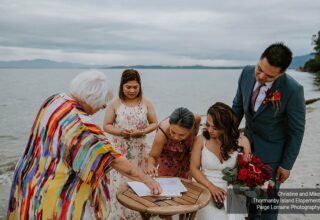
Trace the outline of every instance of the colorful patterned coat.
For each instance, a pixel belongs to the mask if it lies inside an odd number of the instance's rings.
[[[109,192],[105,173],[110,169],[110,164],[112,160],[121,156],[109,142],[101,129],[92,123],[90,118],[83,110],[80,105],[65,94],[59,94],[51,97],[46,100],[39,111],[32,127],[30,137],[25,150],[16,167],[13,179],[8,209],[8,219],[81,219],[83,215],[87,200],[93,208],[97,219],[106,219],[109,213],[110,208],[109,199]]]

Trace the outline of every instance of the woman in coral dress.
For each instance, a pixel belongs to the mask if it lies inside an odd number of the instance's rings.
[[[167,176],[189,178],[190,174],[189,170],[190,158],[193,144],[198,132],[201,119],[200,116],[183,107],[179,107],[172,112],[168,119],[166,119],[160,123],[150,152],[148,156],[147,173],[153,176]]]

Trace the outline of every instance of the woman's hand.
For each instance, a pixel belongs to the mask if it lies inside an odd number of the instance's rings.
[[[122,129],[120,132],[120,136],[121,136],[126,139],[130,139],[131,135],[132,132],[130,130],[126,129]]]
[[[209,189],[212,195],[214,201],[217,202],[223,203],[226,196],[226,191],[223,189],[219,187],[212,185]]]
[[[150,163],[148,163],[146,171],[146,175],[147,174],[152,177],[154,177],[158,176],[158,171],[157,167]]]
[[[127,159],[123,157],[119,157],[119,158],[114,159],[111,164],[111,167],[118,171],[121,174],[133,180],[142,182],[147,185],[148,189],[149,187],[151,191],[154,195],[161,194],[162,190],[158,182],[157,182],[151,177],[142,172],[140,169],[132,165]]]
[[[146,184],[151,191],[152,194],[157,195],[161,194],[162,193],[162,189],[159,183],[154,179],[148,175],[144,175],[144,177],[142,181],[145,185]]]
[[[130,135],[132,136],[130,137],[137,138],[144,136],[145,134],[144,130],[132,130]]]

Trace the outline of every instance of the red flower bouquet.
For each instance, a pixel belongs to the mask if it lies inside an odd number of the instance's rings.
[[[230,184],[232,184],[234,189],[236,193],[243,193],[249,197],[257,197],[262,198],[266,197],[268,193],[272,192],[272,189],[275,183],[271,179],[271,168],[267,165],[263,164],[257,156],[253,154],[247,154],[239,153],[238,158],[237,165],[234,169],[227,168],[222,171],[224,175],[223,178],[225,180]]]
[[[270,89],[266,91],[265,100],[264,98],[263,104],[265,104],[265,105],[269,103],[273,103],[272,104],[275,109],[275,116],[279,110],[281,106],[281,94],[279,90],[271,91]]]

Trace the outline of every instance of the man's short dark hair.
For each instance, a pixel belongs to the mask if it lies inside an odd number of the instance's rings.
[[[281,71],[285,71],[288,67],[290,64],[292,60],[292,53],[290,49],[285,45],[281,42],[277,43],[275,43],[269,46],[262,54],[260,58],[261,59],[265,58],[268,60],[269,64],[275,67],[280,67],[281,69]]]

